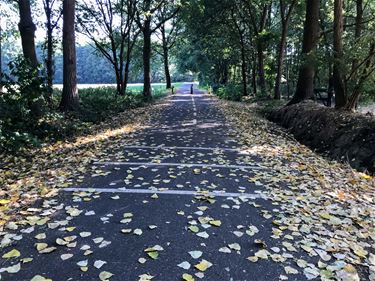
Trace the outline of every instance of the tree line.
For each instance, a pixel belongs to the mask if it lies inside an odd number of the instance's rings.
[[[169,89],[172,81],[170,72],[171,60],[177,63],[180,73],[196,73],[201,83],[212,85],[217,92],[224,92],[230,98],[238,99],[251,95],[259,97],[276,99],[287,98],[291,104],[314,98],[316,93],[322,91],[335,96],[335,107],[341,109],[354,110],[362,96],[374,95],[375,45],[374,37],[375,5],[372,1],[314,0],[299,1],[295,0],[183,0],[179,1],[153,0],[85,0],[71,1],[43,0],[45,40],[44,48],[45,58],[43,62],[38,61],[34,39],[36,26],[32,18],[33,0],[5,0],[17,9],[19,18],[18,28],[22,43],[23,55],[33,69],[40,70],[41,63],[46,76],[48,93],[44,99],[51,100],[52,86],[56,72],[56,52],[62,36],[64,87],[60,108],[67,111],[78,106],[79,96],[76,89],[77,66],[76,59],[76,33],[82,34],[94,47],[98,55],[107,62],[116,83],[118,96],[127,92],[127,84],[132,81],[131,68],[136,65],[143,70],[140,76],[144,83],[143,95],[146,100],[152,97],[151,79],[156,55],[163,65],[163,75]],[[36,75],[40,75],[40,71],[35,71]]]
[[[163,57],[159,57],[164,63],[167,87],[171,87],[170,63],[169,55],[169,51],[172,46],[172,42],[177,36],[176,26],[173,22],[178,16],[180,9],[179,1],[135,0],[126,1],[122,0],[65,1],[43,0],[43,9],[46,20],[43,26],[46,32],[45,47],[45,61],[42,63],[38,61],[35,39],[36,26],[32,16],[33,3],[29,0],[6,0],[10,5],[14,5],[18,11],[19,19],[18,27],[21,40],[23,57],[31,67],[36,70],[34,75],[40,75],[40,68],[41,64],[46,75],[47,86],[49,93],[46,97],[47,101],[51,99],[53,82],[56,70],[55,60],[57,43],[60,37],[56,35],[56,30],[62,25],[63,90],[60,105],[60,109],[65,111],[74,110],[79,106],[79,97],[77,89],[77,69],[76,32],[83,34],[94,45],[96,50],[107,62],[111,67],[119,95],[124,95],[130,78],[130,70],[136,45],[142,45],[142,62],[144,86],[143,94],[146,100],[150,100],[152,96],[151,79],[154,70],[151,63],[153,56],[153,51],[163,50]],[[162,38],[160,46],[156,46],[152,37],[160,34]],[[172,21],[171,27],[166,27],[168,21]]]
[[[217,88],[238,85],[235,92],[241,91],[241,96],[256,95],[277,99],[292,96],[289,105],[313,98],[316,91],[322,90],[335,94],[335,106],[340,109],[355,110],[361,95],[374,95],[375,46],[374,44],[375,2],[362,0],[349,1],[337,0],[308,0],[304,1],[290,0],[262,0],[258,1],[240,0],[192,0],[185,2],[183,16],[186,29],[180,48],[181,66],[198,72],[201,80]]]

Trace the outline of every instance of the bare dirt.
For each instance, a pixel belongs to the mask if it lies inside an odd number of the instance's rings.
[[[269,114],[269,119],[277,123],[290,130],[298,141],[316,150],[327,154],[335,159],[348,163],[354,168],[363,171],[375,172],[375,117],[370,114],[352,113],[340,111],[324,107],[312,102],[305,102],[303,103],[278,109]]]

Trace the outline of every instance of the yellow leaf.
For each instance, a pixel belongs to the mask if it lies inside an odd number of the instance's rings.
[[[5,205],[10,203],[11,201],[12,200],[2,199],[0,201],[0,205]]]
[[[2,258],[7,259],[18,257],[20,257],[21,253],[16,249],[14,249],[9,252],[3,255]]]
[[[147,252],[148,256],[153,259],[156,260],[158,258],[159,254],[157,251],[152,251],[154,252]]]
[[[44,243],[36,243],[36,249],[39,251],[41,251],[47,248],[48,246],[48,244]]]
[[[194,233],[198,233],[199,232],[199,228],[198,227],[193,225],[194,226],[190,226],[189,229],[191,231]]]
[[[68,232],[72,232],[77,228],[75,227],[67,227],[66,230]]]
[[[214,226],[219,227],[220,227],[222,223],[221,222],[220,220],[212,220],[214,221],[210,221],[209,223]]]
[[[183,274],[182,279],[185,281],[194,281],[195,280],[193,276],[189,274],[185,274],[187,273]]]
[[[202,260],[199,264],[195,265],[195,268],[203,272],[205,271],[213,265],[209,262],[205,260]]]

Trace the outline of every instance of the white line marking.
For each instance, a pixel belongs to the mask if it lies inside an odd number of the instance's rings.
[[[182,123],[182,126],[186,126],[197,125],[197,119],[193,119],[193,120],[188,122]]]
[[[211,151],[209,150],[217,151],[221,151],[236,152],[245,151],[246,149],[247,148],[241,149],[232,149],[228,148],[212,147],[182,147],[174,146],[176,147],[162,146],[145,146],[129,145],[131,146],[126,146],[123,148],[128,149],[152,149],[159,150],[157,149],[166,150],[196,150]]]
[[[71,192],[85,192],[114,193],[137,194],[154,194],[169,195],[202,196],[227,197],[238,197],[252,199],[262,199],[266,200],[267,196],[263,194],[239,193],[215,192],[202,192],[183,190],[168,190],[162,191],[158,190],[136,189],[124,189],[102,188],[66,188],[62,191]]]
[[[191,97],[192,100],[194,113],[193,114],[196,118],[197,116],[197,109],[195,100],[193,94]]]
[[[168,167],[179,167],[184,168],[182,167],[192,168],[196,167],[205,168],[217,168],[236,169],[240,169],[244,170],[247,169],[258,170],[262,168],[253,166],[237,165],[224,165],[212,164],[208,164],[190,163],[192,164],[184,163],[153,163],[133,162],[96,162],[92,163],[95,165],[114,166],[127,166],[148,167],[155,167],[159,166]]]

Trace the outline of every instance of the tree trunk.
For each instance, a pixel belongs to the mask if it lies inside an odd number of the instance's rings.
[[[164,65],[165,71],[166,83],[166,87],[167,89],[171,89],[172,88],[171,73],[170,75],[169,64],[169,53],[168,48],[163,48],[164,56]]]
[[[356,43],[357,43],[361,36],[363,28],[363,16],[364,12],[363,5],[363,0],[356,0],[356,11],[355,30],[355,39]],[[358,59],[356,58],[354,58],[352,64],[353,79],[356,80],[358,75]]]
[[[369,76],[373,73],[375,69],[373,67],[373,59],[375,55],[375,44],[372,44],[370,48],[368,59],[364,68],[361,76],[354,89],[353,93],[348,100],[346,106],[346,110],[353,111],[355,110],[358,104],[360,96],[362,92],[364,83],[365,83]]]
[[[129,36],[127,39],[127,48],[125,65],[124,72],[124,77],[123,81],[124,85],[123,91],[125,95],[127,91],[127,87],[129,80],[129,76],[130,68],[131,56],[135,42],[136,42],[136,38],[134,38],[133,43],[131,38],[129,34]]]
[[[253,53],[253,57],[252,72],[252,83],[253,93],[255,97],[257,94],[257,81],[256,76],[257,78],[256,71],[256,61],[255,56]]]
[[[246,53],[246,52],[243,39],[241,39],[241,66],[242,78],[243,90],[243,94],[244,96],[248,96],[247,73]]]
[[[284,62],[286,50],[287,42],[287,38],[290,19],[295,5],[297,1],[295,0],[290,4],[288,11],[286,10],[286,6],[284,0],[280,0],[280,7],[281,21],[282,29],[281,38],[278,51],[278,61],[277,74],[275,84],[274,94],[274,98],[280,100],[281,98],[281,92],[280,92],[282,76],[284,67]]]
[[[258,64],[258,84],[263,94],[267,93],[266,92],[266,82],[265,75],[264,60],[265,58],[264,53],[263,46],[262,42],[258,42],[257,46]]]
[[[26,59],[34,69],[38,67],[38,63],[35,46],[35,35],[36,27],[32,19],[31,11],[30,0],[18,0],[19,11],[20,21],[18,25],[21,37],[23,54],[25,59]]]
[[[1,16],[0,18],[0,95],[3,91],[3,76],[2,59],[2,33],[1,20]]]
[[[281,39],[279,46],[278,52],[278,56],[277,75],[276,77],[274,93],[274,99],[280,100],[281,98],[281,90],[280,92],[283,70],[283,66],[284,62],[287,37],[287,27],[283,23]]]
[[[344,80],[343,69],[343,47],[342,43],[343,25],[343,0],[334,0],[334,39],[333,46],[334,58],[333,79],[333,83],[335,94],[335,104],[336,108],[344,108],[347,102],[346,89]]]
[[[152,98],[151,77],[151,22],[150,20],[146,20],[144,27],[143,33],[144,39],[143,52],[144,74],[144,85],[143,94],[145,99],[147,100],[151,100]]]
[[[79,106],[79,99],[77,87],[76,64],[76,57],[75,34],[75,0],[64,0],[63,3],[63,88],[62,99],[60,105],[60,109],[64,111],[76,110]]]
[[[118,95],[122,95],[122,74],[121,76],[120,71],[117,64],[114,64],[113,66],[115,71],[116,85],[117,96]]]
[[[287,104],[289,105],[301,102],[301,101],[312,98],[314,95],[314,80],[316,71],[314,65],[316,49],[319,38],[319,22],[320,0],[307,0],[306,11],[306,17],[304,25],[304,35],[303,40],[302,55],[304,56],[304,60],[301,67],[299,72],[299,76],[297,84],[296,92],[292,100]]]
[[[45,8],[45,12],[47,19],[46,25],[47,33],[47,52],[46,61],[47,81],[48,93],[47,100],[50,106],[52,102],[53,88],[54,67],[53,56],[54,51],[53,38],[53,29],[51,19],[52,13],[50,5],[50,2],[48,1]]]
[[[163,24],[160,29],[161,31],[162,39],[163,57],[165,73],[166,85],[166,89],[171,89],[172,87],[171,77],[170,73],[169,64],[169,51],[167,39],[166,37],[165,24]]]
[[[125,95],[127,91],[127,89],[129,79],[129,75],[130,61],[126,61],[125,65],[124,76],[124,86],[123,91]]]

